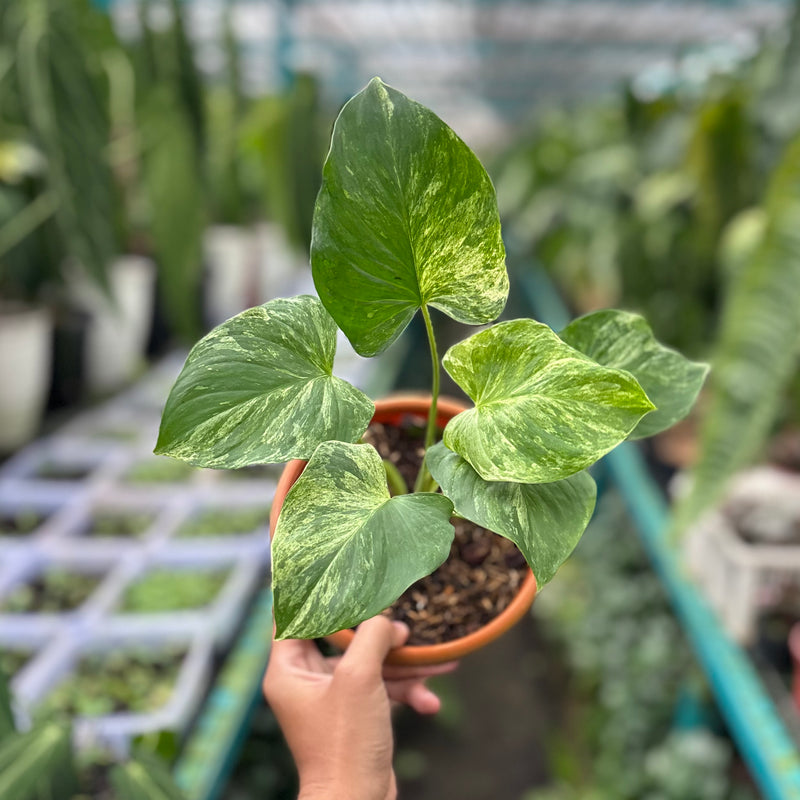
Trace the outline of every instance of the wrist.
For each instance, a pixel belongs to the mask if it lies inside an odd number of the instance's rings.
[[[333,778],[326,780],[304,781],[301,776],[298,800],[396,800],[397,794],[394,780],[390,780],[390,785],[382,790],[374,786],[366,787],[355,787],[352,779],[340,780]]]

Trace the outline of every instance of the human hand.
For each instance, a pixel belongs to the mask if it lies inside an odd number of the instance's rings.
[[[286,640],[274,642],[263,687],[266,698],[277,718],[296,763],[300,779],[300,800],[390,800],[397,795],[392,763],[393,742],[390,715],[391,701],[407,704],[420,713],[431,714],[440,710],[440,700],[423,684],[427,677],[452,671],[457,664],[452,663],[429,667],[393,667],[383,663],[390,650],[403,644],[409,636],[407,625],[379,616],[360,624],[345,655],[331,658],[323,657],[313,642],[306,640]]]

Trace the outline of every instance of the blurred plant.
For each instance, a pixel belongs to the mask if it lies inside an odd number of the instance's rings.
[[[144,613],[200,609],[212,602],[225,584],[230,573],[229,569],[180,571],[163,569],[150,572],[139,581],[130,586],[124,596],[120,610],[129,613]]]
[[[567,729],[556,739],[550,756],[557,785],[528,793],[526,800],[692,800],[720,800],[753,796],[730,780],[732,753],[728,743],[704,729],[675,729],[679,696],[687,683],[703,684],[678,624],[615,495],[606,495],[586,536],[555,582],[540,596],[534,610],[554,639],[562,644],[572,671],[574,705],[567,715]],[[602,582],[587,579],[589,574],[603,574]]]
[[[270,96],[254,101],[242,122],[242,141],[245,152],[258,163],[265,208],[269,217],[282,225],[290,241],[303,252],[309,252],[313,211],[320,184],[326,137],[323,133],[323,124],[318,108],[316,80],[309,74],[297,74],[288,92],[281,96]]]
[[[150,23],[151,0],[140,0],[138,5],[140,30],[138,39],[129,48],[131,62],[117,61],[111,67],[112,104],[118,129],[133,130],[134,136],[120,158],[118,174],[121,186],[129,250],[152,252],[159,266],[158,284],[165,311],[176,332],[185,338],[195,338],[200,328],[201,239],[204,223],[205,185],[203,155],[206,139],[206,125],[203,90],[184,22],[182,5],[178,0],[170,0],[171,22],[167,29],[155,31]]]
[[[679,87],[666,96],[644,98],[629,87],[616,103],[544,115],[533,132],[526,135],[497,162],[498,197],[515,239],[551,272],[578,312],[617,303],[645,314],[659,338],[693,355],[703,355],[716,327],[724,275],[719,248],[725,228],[738,213],[758,202],[785,143],[800,127],[800,95],[794,90],[798,44],[794,37],[786,47],[771,43],[731,74],[714,76],[702,89]],[[799,10],[794,21],[795,38],[800,35]]]
[[[107,90],[101,64],[102,54],[115,43],[108,19],[86,0],[17,0],[0,8],[0,137],[3,155],[0,173],[0,260],[4,293],[33,300],[46,282],[62,280],[62,262],[67,255],[76,259],[96,282],[107,288],[107,266],[116,249],[113,220],[114,206],[112,179],[108,158],[110,131],[106,100]],[[52,217],[53,225],[47,227],[47,239],[57,235],[59,245],[25,242]]]
[[[71,743],[71,727],[67,722],[48,719],[40,721],[24,733],[16,733],[11,704],[11,696],[5,676],[0,672],[0,797],[17,800],[93,800],[97,797],[95,772],[107,772],[115,793],[115,800],[153,800],[157,797],[166,800],[185,800],[185,796],[173,782],[165,762],[140,746],[134,758],[122,764],[109,765],[104,754],[79,755],[74,753]]]
[[[698,463],[691,469],[690,491],[679,500],[674,513],[674,527],[679,530],[720,498],[731,475],[745,466],[758,455],[781,410],[783,399],[797,372],[800,355],[800,134],[790,143],[782,160],[774,171],[761,209],[746,216],[730,234],[730,238],[741,238],[740,248],[745,254],[739,259],[728,259],[730,267],[719,334],[715,343],[710,393],[700,433],[700,453]]]

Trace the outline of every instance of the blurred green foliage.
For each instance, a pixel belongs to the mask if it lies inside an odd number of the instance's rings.
[[[552,638],[563,647],[571,672],[571,706],[566,715],[566,728],[556,734],[550,755],[555,784],[546,790],[532,790],[525,800],[598,800],[612,797],[616,800],[744,800],[756,797],[747,786],[740,786],[732,779],[733,752],[729,742],[715,733],[716,719],[711,713],[706,727],[683,723],[677,710],[688,686],[701,700],[708,692],[661,586],[655,576],[616,495],[605,495],[595,518],[571,560],[560,570],[559,577],[537,600],[534,611]]]

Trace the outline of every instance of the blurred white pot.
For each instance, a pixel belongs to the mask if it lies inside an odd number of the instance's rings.
[[[115,259],[108,273],[113,302],[95,285],[86,279],[79,279],[73,288],[73,294],[79,305],[91,314],[85,345],[85,374],[90,393],[105,393],[118,389],[133,378],[141,364],[152,320],[154,291],[156,272],[153,260],[137,255],[124,255]]]
[[[257,244],[257,303],[263,303],[275,297],[290,295],[294,293],[291,289],[292,283],[302,272],[302,267],[308,267],[308,260],[299,256],[295,249],[289,243],[282,227],[273,223],[262,223],[255,227],[255,236]]]
[[[217,225],[209,227],[205,232],[203,246],[206,271],[205,298],[205,316],[207,324],[215,326],[252,305],[254,285],[254,265],[255,251],[253,234],[247,228],[234,226]]]
[[[9,453],[31,439],[38,429],[46,400],[50,376],[52,336],[52,322],[48,312],[40,308],[0,305],[0,452]]]

